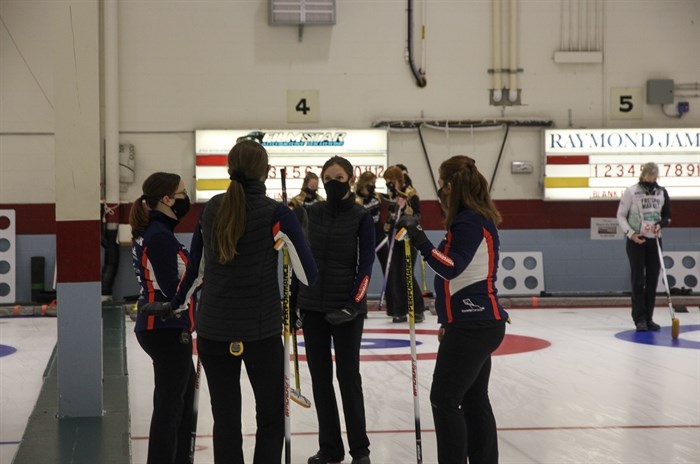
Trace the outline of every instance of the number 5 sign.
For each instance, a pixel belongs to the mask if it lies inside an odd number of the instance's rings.
[[[612,87],[610,91],[610,119],[642,119],[643,115],[642,108],[642,104],[643,100],[642,95],[643,89],[640,87]]]
[[[320,99],[318,90],[287,90],[287,122],[294,123],[312,123],[320,121]]]

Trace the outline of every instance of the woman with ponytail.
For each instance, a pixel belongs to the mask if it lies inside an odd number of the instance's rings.
[[[189,311],[181,312],[178,317],[165,320],[141,311],[137,313],[135,332],[139,344],[152,359],[155,385],[153,399],[153,411],[150,425],[147,464],[188,464],[195,374],[192,357],[191,333],[194,327],[193,304],[189,304]],[[143,194],[133,203],[130,215],[133,265],[141,290],[137,305],[140,308],[149,303],[170,301],[175,295],[181,277],[189,258],[187,251],[174,235],[174,228],[188,211],[190,204],[183,182],[177,174],[157,172],[148,177],[142,187]]]
[[[488,386],[491,369],[491,355],[501,343],[505,335],[505,324],[509,316],[498,302],[496,287],[499,252],[499,237],[497,226],[502,219],[490,197],[488,183],[475,165],[475,161],[467,156],[455,156],[441,163],[439,171],[439,198],[446,215],[446,235],[437,248],[432,245],[415,219],[409,216],[402,217],[397,226],[406,229],[413,245],[420,251],[428,265],[435,271],[436,307],[440,328],[438,334],[439,345],[430,396],[437,439],[438,459],[439,464],[463,464],[467,461],[482,464],[495,464],[499,461],[496,424],[488,394]]]
[[[253,463],[272,463],[281,461],[284,437],[284,362],[282,338],[282,311],[278,275],[279,252],[275,248],[275,243],[282,239],[288,249],[295,275],[305,286],[315,283],[317,272],[316,265],[296,215],[290,209],[266,196],[265,182],[269,170],[268,155],[264,147],[255,141],[244,139],[235,144],[228,156],[228,171],[231,181],[226,192],[215,196],[206,204],[192,238],[191,256],[202,258],[192,260],[175,299],[170,302],[173,308],[180,306],[199,273],[203,268],[203,283],[196,324],[199,356],[206,375],[210,393],[214,424],[213,434],[214,462],[218,464],[240,464],[244,462],[242,441],[240,373],[243,363],[254,393],[257,429]]]

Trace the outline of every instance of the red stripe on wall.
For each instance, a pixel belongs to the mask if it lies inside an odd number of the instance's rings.
[[[619,201],[557,201],[547,202],[536,199],[528,200],[496,200],[495,203],[503,218],[503,222],[498,227],[502,230],[533,229],[589,229],[591,217],[615,218]],[[10,204],[4,205],[0,204],[0,209],[14,209],[16,213],[16,234],[21,235],[52,235],[56,233],[55,208],[54,204],[28,204],[20,205]],[[675,200],[671,197],[672,213],[672,227],[696,228],[700,226],[700,200]],[[425,230],[444,230],[444,221],[438,200],[423,200],[421,204],[421,224]],[[204,204],[193,204],[191,210],[181,221],[174,231],[181,233],[193,233]],[[131,204],[122,204],[121,223],[127,223]]]
[[[196,155],[196,166],[228,166],[228,155]]]
[[[56,226],[56,247],[57,283],[101,282],[101,224],[99,220],[86,221],[57,221]]]
[[[589,163],[589,159],[588,155],[547,155],[546,158],[546,164],[551,165],[575,165],[579,164],[588,165]]]

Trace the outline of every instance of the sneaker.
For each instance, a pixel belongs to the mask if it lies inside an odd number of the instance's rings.
[[[424,322],[425,318],[425,317],[424,313],[415,313],[414,315],[414,319],[415,323],[419,323]]]
[[[342,462],[342,458],[338,459],[334,459],[329,457],[323,451],[319,451],[308,459],[307,464],[339,464]]]
[[[345,323],[353,320],[357,316],[357,312],[350,308],[342,308],[344,309],[329,311],[331,312],[326,313],[325,318],[326,321],[333,325],[337,325]]]
[[[398,323],[407,322],[407,316],[405,315],[397,315],[393,317],[392,322],[394,323]]]
[[[639,332],[643,332],[648,330],[648,327],[646,322],[637,322],[636,325],[636,331]]]
[[[652,321],[649,321],[646,323],[648,330],[656,331],[660,330],[661,326]]]
[[[351,464],[371,464],[371,460],[370,460],[369,456],[357,456],[359,457],[354,457],[351,462]]]

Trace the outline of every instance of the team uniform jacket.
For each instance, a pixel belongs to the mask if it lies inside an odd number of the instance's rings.
[[[194,233],[191,248],[192,259],[178,290],[177,297],[172,300],[173,307],[180,306],[199,275],[203,275],[200,309],[197,314],[197,333],[203,337],[215,341],[248,341],[259,340],[281,334],[282,326],[282,313],[278,277],[279,252],[274,249],[275,243],[281,239],[287,248],[294,271],[302,283],[310,285],[316,280],[317,270],[302,230],[294,212],[287,207],[265,196],[265,187],[262,182],[250,181],[244,184],[246,196],[246,230],[237,245],[238,254],[232,261],[223,264],[219,262],[213,238],[212,227],[223,195],[216,195],[206,204]]]
[[[648,192],[639,182],[625,190],[617,211],[617,219],[625,235],[629,238],[634,232],[648,238],[655,238],[654,225],[658,223],[665,228],[671,221],[671,205],[666,189],[657,185]]]
[[[290,203],[295,207],[302,207],[307,208],[318,202],[326,201],[323,197],[317,193],[314,198],[309,200],[304,192],[301,193],[291,198]]]
[[[369,211],[372,217],[375,229],[375,241],[377,244],[381,242],[386,235],[381,219],[381,209],[382,203],[379,196],[375,194],[369,197],[356,196],[356,202],[361,205]]]
[[[374,224],[370,213],[362,206],[355,202],[355,195],[345,199],[339,209],[335,209],[327,202],[316,203],[308,209],[309,225],[309,240],[312,252],[319,269],[319,281],[313,286],[302,285],[299,290],[298,305],[301,310],[326,312],[350,307],[362,314],[367,312],[366,294],[369,284],[374,258],[375,237]]]
[[[149,224],[142,236],[132,241],[132,260],[137,280],[140,286],[140,294],[137,304],[139,308],[147,303],[156,301],[167,302],[175,296],[178,285],[189,261],[189,255],[183,244],[178,241],[173,231],[178,221],[165,215],[158,211],[149,211]],[[162,321],[160,317],[138,313],[135,328],[135,332],[159,329],[184,329],[191,332],[194,327],[193,305],[190,301],[189,308],[178,317]],[[184,299],[192,295],[187,295]]]
[[[466,325],[481,321],[504,321],[508,319],[508,315],[498,301],[496,286],[499,251],[499,237],[497,229],[493,221],[485,219],[472,210],[465,209],[458,213],[450,229],[436,249],[428,240],[419,249],[427,264],[436,272],[435,283],[436,298],[435,303],[439,323],[444,324]]]

